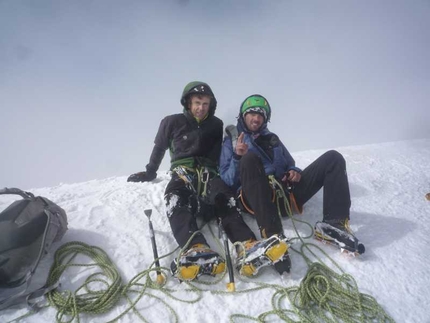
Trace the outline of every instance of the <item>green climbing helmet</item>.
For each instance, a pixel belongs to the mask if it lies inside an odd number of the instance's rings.
[[[216,108],[217,104],[217,101],[210,87],[207,83],[199,81],[194,81],[189,83],[185,86],[185,87],[182,94],[180,102],[185,109],[188,109],[188,99],[190,95],[194,94],[198,94],[207,95],[211,97],[210,110],[214,112]]]
[[[244,117],[246,113],[251,112],[256,112],[262,114],[265,120],[265,123],[269,122],[271,117],[271,108],[267,100],[262,96],[258,94],[254,94],[246,98],[241,105],[240,109],[240,113],[239,117]]]

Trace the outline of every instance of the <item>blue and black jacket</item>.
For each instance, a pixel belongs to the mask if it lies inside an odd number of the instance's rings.
[[[267,175],[273,175],[280,181],[285,173],[291,170],[302,172],[299,168],[295,167],[295,161],[287,149],[283,144],[277,135],[269,131],[265,122],[259,131],[258,137],[263,137],[264,141],[268,143],[266,150],[257,144],[254,134],[246,128],[243,118],[239,116],[237,124],[237,128],[238,134],[244,132],[244,141],[248,146],[248,152],[252,152],[258,155],[262,160],[265,171]],[[239,170],[240,156],[235,154],[231,138],[226,136],[223,142],[220,160],[220,175],[224,182],[235,190],[239,190],[241,186]]]

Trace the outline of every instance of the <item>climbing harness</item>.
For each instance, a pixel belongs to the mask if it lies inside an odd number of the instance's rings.
[[[210,177],[211,171],[206,167],[202,167],[192,168],[185,166],[176,166],[173,170],[185,183],[187,187],[195,193],[198,197],[207,198],[207,187]],[[197,184],[197,189],[194,185],[195,181]],[[216,173],[212,171],[213,175]]]

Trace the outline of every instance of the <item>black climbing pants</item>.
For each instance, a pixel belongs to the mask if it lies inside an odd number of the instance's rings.
[[[232,243],[239,241],[245,241],[249,239],[256,239],[252,231],[247,225],[238,211],[232,190],[218,177],[209,179],[206,198],[198,198],[197,195],[191,187],[187,186],[183,180],[173,173],[172,178],[168,184],[165,191],[166,211],[173,234],[178,244],[182,249],[187,243],[191,246],[198,243],[209,245],[203,235],[199,232],[189,241],[192,235],[199,230],[196,217],[201,217],[204,223],[216,217],[218,223],[220,221],[229,239]],[[197,183],[195,183],[194,187],[197,187]]]
[[[336,151],[332,150],[323,154],[301,172],[301,181],[294,184],[291,189],[297,203],[297,206],[301,209],[306,202],[323,187],[323,218],[326,222],[341,220],[349,218],[349,211],[351,204],[348,180],[346,170],[346,164],[342,155]],[[240,163],[240,178],[242,186],[241,194],[245,205],[252,210],[256,218],[262,237],[268,237],[276,233],[282,232],[282,223],[278,215],[278,210],[275,201],[274,190],[270,184],[261,160],[258,155],[248,151],[246,155],[242,156]],[[282,215],[286,215],[284,208],[281,208]],[[277,179],[280,183],[282,179]],[[285,191],[288,197],[288,192]]]

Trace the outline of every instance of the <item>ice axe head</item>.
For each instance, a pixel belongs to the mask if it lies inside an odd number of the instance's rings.
[[[149,218],[147,219],[150,219],[152,213],[152,209],[148,209],[144,210],[145,215]]]

